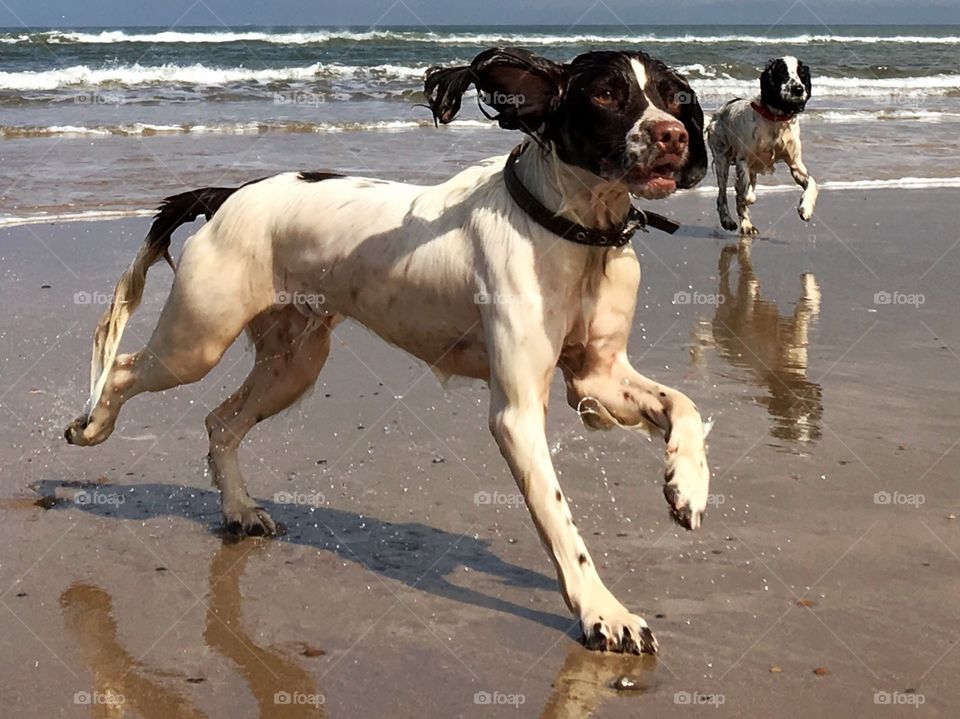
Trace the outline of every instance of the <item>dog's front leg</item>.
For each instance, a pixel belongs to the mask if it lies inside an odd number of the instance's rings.
[[[714,167],[718,186],[717,209],[722,227],[727,230],[733,230],[737,229],[737,221],[731,216],[728,203],[727,192],[727,188],[730,166],[725,157],[715,155],[714,162]]]
[[[759,232],[752,224],[749,213],[749,207],[752,203],[751,194],[751,173],[747,161],[742,159],[737,161],[736,172],[736,181],[735,185],[736,193],[737,213],[740,221],[739,230],[740,235],[753,235]]]
[[[587,648],[634,653],[655,653],[657,644],[644,619],[628,611],[603,584],[576,525],[555,473],[545,433],[545,417],[552,364],[533,362],[530,355],[521,350],[506,353],[500,363],[495,361],[491,381],[490,428],[524,497],[541,539],[554,562],[565,601],[580,622]]]
[[[813,177],[809,175],[806,167],[798,153],[790,162],[788,165],[794,180],[803,190],[802,197],[797,209],[799,215],[804,221],[808,221],[812,218],[819,192],[818,184]]]
[[[568,403],[580,412],[585,424],[595,429],[608,429],[616,425],[630,428],[636,427],[663,434],[666,442],[664,495],[671,508],[671,516],[682,526],[690,530],[699,528],[707,505],[710,474],[706,459],[704,424],[697,408],[687,395],[643,376],[633,368],[622,350],[612,357],[602,353],[591,357],[576,371],[565,369]]]

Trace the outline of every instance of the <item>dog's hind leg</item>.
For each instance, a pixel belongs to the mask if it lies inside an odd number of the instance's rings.
[[[737,229],[738,225],[737,221],[731,216],[727,196],[727,188],[729,176],[730,165],[724,157],[717,157],[715,154],[714,165],[718,187],[717,208],[721,224],[724,229],[732,231]]]
[[[133,397],[144,392],[156,392],[200,380],[212,369],[252,317],[271,305],[273,299],[272,280],[250,272],[245,258],[218,244],[206,225],[186,246],[171,289],[157,325],[146,347],[136,353],[117,355],[105,372],[101,387],[85,414],[73,421],[66,429],[65,436],[69,443],[82,446],[99,444],[110,436],[122,406]]]
[[[238,451],[243,438],[257,423],[289,407],[313,385],[329,353],[331,330],[338,320],[333,316],[309,319],[292,306],[266,311],[249,323],[248,331],[254,341],[256,352],[254,366],[241,387],[205,419],[210,440],[208,460],[214,483],[221,490],[221,508],[225,527],[231,534],[276,535],[276,525],[266,511],[258,507],[247,491],[239,466]]]

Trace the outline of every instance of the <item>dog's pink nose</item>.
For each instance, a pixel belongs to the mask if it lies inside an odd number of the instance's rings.
[[[679,121],[673,120],[663,120],[655,123],[652,128],[652,133],[656,143],[664,153],[681,155],[686,150],[689,139],[688,133],[684,127]]]

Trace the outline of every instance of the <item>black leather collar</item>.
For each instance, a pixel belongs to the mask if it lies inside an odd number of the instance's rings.
[[[580,225],[555,214],[541,203],[522,183],[516,173],[515,166],[516,161],[528,145],[521,144],[514,148],[508,157],[503,171],[505,184],[511,197],[524,212],[539,225],[563,239],[580,244],[603,247],[621,247],[629,243],[632,237],[639,228],[645,230],[648,226],[672,234],[681,226],[676,222],[656,213],[640,210],[632,206],[622,226],[618,229],[612,229],[604,231]]]

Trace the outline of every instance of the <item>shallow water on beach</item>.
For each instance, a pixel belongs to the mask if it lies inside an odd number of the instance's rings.
[[[524,46],[560,61],[591,49],[645,49],[686,73],[708,113],[732,97],[755,94],[759,70],[769,57],[792,52],[813,67],[815,91],[802,122],[806,160],[817,179],[845,183],[925,177],[932,184],[960,184],[960,27],[783,26],[778,28],[689,26],[642,28],[591,26],[582,28],[523,27],[395,28],[245,28],[235,31],[218,28],[99,28],[76,30],[0,29],[0,160],[10,181],[0,200],[0,220],[47,214],[106,212],[152,208],[160,197],[193,185],[224,184],[291,169],[329,168],[410,181],[433,182],[480,158],[507,151],[519,137],[496,129],[468,99],[457,123],[435,130],[422,98],[422,75],[429,65],[463,63],[493,44]],[[787,185],[791,179],[783,172],[767,181]]]

